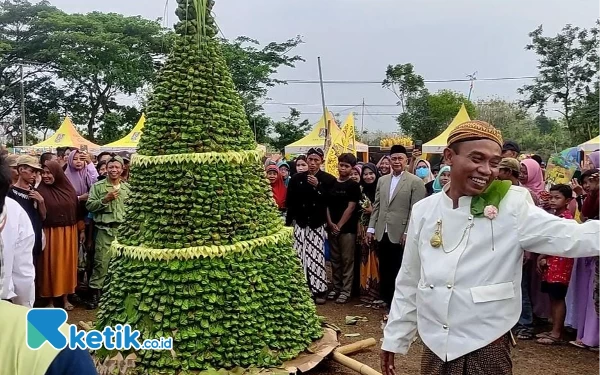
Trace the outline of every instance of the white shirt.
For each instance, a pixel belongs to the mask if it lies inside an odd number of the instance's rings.
[[[391,202],[392,197],[395,190],[399,182],[403,172],[402,172],[398,175],[391,175],[390,189],[389,192],[389,202],[387,203]],[[366,233],[375,233],[375,228],[368,228]],[[388,232],[387,227],[387,222],[386,224],[385,230],[386,234]]]
[[[4,267],[4,279],[1,284],[0,299],[4,299],[11,300],[17,304],[32,308],[35,300],[35,272],[32,253],[35,240],[35,236],[30,219],[27,214],[19,204],[15,200],[6,197],[7,215],[6,224],[1,234],[4,245],[3,253]]]
[[[568,257],[588,257],[600,255],[600,221],[591,221],[581,224],[554,216],[535,206],[528,190],[513,185],[498,207],[498,216],[492,220],[485,217],[473,218],[471,231],[459,242],[469,223],[471,197],[460,197],[458,209],[453,209],[452,200],[443,192],[424,199],[415,204],[412,211],[402,266],[396,281],[396,288],[387,325],[384,330],[383,350],[406,354],[417,329],[424,343],[442,360],[451,361],[491,343],[505,334],[518,322],[521,311],[521,287],[523,248],[536,253]],[[430,241],[440,218],[442,222],[442,241],[445,249],[432,247]]]

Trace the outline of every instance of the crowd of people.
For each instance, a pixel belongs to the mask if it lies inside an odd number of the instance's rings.
[[[115,228],[124,221],[124,209],[129,191],[128,183],[130,153],[115,154],[104,152],[95,157],[84,150],[72,148],[58,148],[56,153],[45,152],[39,156],[27,154],[19,155],[4,155],[5,162],[10,170],[11,181],[6,197],[7,217],[6,230],[2,231],[4,246],[3,261],[4,281],[0,290],[0,299],[29,307],[45,306],[50,307],[59,306],[68,311],[73,310],[73,302],[84,302],[90,310],[97,307],[110,259],[110,245],[116,235]]]
[[[294,232],[294,247],[301,259],[310,289],[317,304],[324,304],[328,299],[344,304],[353,296],[359,296],[363,304],[384,309],[384,322],[388,315],[395,289],[395,281],[402,264],[407,228],[413,205],[426,197],[440,193],[450,181],[451,167],[443,161],[433,167],[415,149],[411,154],[402,146],[393,146],[389,154],[382,157],[377,164],[359,162],[351,153],[338,156],[338,178],[322,170],[323,150],[314,148],[288,162],[265,160],[265,168],[277,205]],[[538,344],[553,345],[564,343],[564,329],[577,331],[576,338],[568,343],[581,348],[597,349],[599,334],[598,301],[598,257],[574,259],[565,257],[543,255],[525,251],[523,260],[522,295],[522,314],[513,332],[521,340],[536,340]],[[581,222],[598,219],[598,172],[600,151],[596,151],[587,156],[569,184],[547,185],[545,181],[545,165],[538,155],[523,156],[517,143],[511,140],[502,143],[502,157],[497,166],[497,180],[509,181],[511,185],[525,187],[535,205],[556,216]],[[550,331],[534,334],[534,326],[552,323]],[[327,280],[326,263],[331,261],[332,279]]]
[[[416,325],[416,306],[429,300],[432,306],[448,300],[436,285],[441,283],[460,298],[457,275],[441,280],[455,262],[476,262],[459,258],[470,247],[486,247],[491,241],[491,250],[507,255],[506,265],[494,257],[499,273],[479,271],[492,281],[510,273],[512,252],[502,253],[516,244],[524,250],[515,281],[520,283],[520,294],[500,283],[468,289],[477,308],[491,317],[504,312],[497,324],[504,324],[520,313],[518,323],[508,328],[521,340],[535,339],[541,345],[563,344],[565,327],[576,330],[576,339],[569,343],[580,348],[597,349],[599,338],[598,296],[598,246],[589,236],[598,236],[597,228],[589,226],[599,220],[599,150],[588,155],[570,183],[546,186],[542,159],[534,155],[523,158],[518,145],[511,141],[504,142],[492,126],[475,121],[456,127],[441,162],[433,166],[416,149],[411,152],[397,144],[377,164],[359,162],[353,154],[343,153],[338,158],[337,178],[323,170],[324,151],[315,147],[289,161],[265,160],[265,175],[271,186],[274,201],[287,225],[293,227],[294,245],[316,304],[325,304],[328,300],[343,305],[356,295],[366,305],[384,310],[386,324],[382,372],[393,374],[393,353],[404,353]],[[1,162],[10,169],[2,195],[0,273],[0,308],[10,305],[61,307],[69,311],[77,301],[96,309],[110,262],[110,246],[117,235],[117,228],[125,219],[125,206],[129,193],[129,153],[101,153],[95,157],[84,150],[70,148],[40,155],[3,155]],[[485,326],[480,333],[469,333],[474,339],[461,353],[440,347],[439,341],[450,340],[448,324],[442,324],[444,339],[429,326],[447,315],[428,305],[420,308],[423,321],[419,328],[425,344],[424,363],[432,369],[453,368],[454,359],[461,359],[464,368],[471,353],[495,345],[494,357],[510,340],[506,335],[491,343],[488,338],[502,331]],[[508,206],[487,205],[478,212],[490,220],[491,234],[474,227],[473,197],[479,197],[487,186],[496,190],[490,196],[508,197]],[[430,258],[429,250],[440,248],[449,258],[448,268],[439,268],[439,258]],[[496,311],[478,307],[480,302],[511,300]],[[551,330],[535,334],[536,323],[551,323]],[[444,241],[459,235],[456,246],[446,248]],[[471,212],[462,210],[467,197],[471,202]],[[329,280],[325,261],[330,260],[332,272]],[[455,335],[467,334],[460,322]],[[455,228],[464,218],[467,223],[465,229]],[[420,234],[430,231],[432,236],[423,241]],[[515,294],[520,300],[516,306],[513,302]]]

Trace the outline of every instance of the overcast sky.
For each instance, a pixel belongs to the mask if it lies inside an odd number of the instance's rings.
[[[284,79],[318,80],[317,56],[321,56],[324,80],[382,81],[387,64],[411,63],[426,80],[461,79],[477,70],[477,78],[516,77],[536,75],[536,56],[523,48],[529,41],[528,33],[543,23],[546,35],[554,35],[567,23],[582,27],[592,27],[599,14],[599,0],[339,0],[216,0],[215,10],[217,22],[225,37],[231,39],[244,34],[265,43],[285,40],[300,34],[305,43],[293,51],[306,59],[294,69],[282,69],[277,77]],[[367,105],[364,120],[365,130],[395,131],[397,127],[393,115],[398,113],[395,96],[378,84],[327,84],[325,88],[325,98],[332,111],[345,115],[351,111],[360,112],[360,104],[364,98]],[[101,11],[143,16],[152,19],[167,16],[163,22],[170,25],[176,20],[174,0],[50,0],[52,4],[67,12]],[[271,89],[268,96],[276,103],[301,103],[295,106],[312,121],[318,120],[321,102],[319,84],[290,84]],[[484,99],[496,96],[511,100],[519,98],[515,90],[527,80],[508,81],[476,81],[472,99]],[[456,83],[428,83],[429,90],[450,89],[468,94],[469,82]],[[274,118],[284,117],[288,110],[286,105],[266,104],[265,111]],[[334,105],[358,105],[356,108]]]

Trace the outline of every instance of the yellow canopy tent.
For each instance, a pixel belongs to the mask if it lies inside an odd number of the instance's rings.
[[[116,152],[123,151],[136,152],[137,146],[142,134],[145,121],[145,116],[143,112],[140,118],[134,128],[124,137],[118,140],[108,144],[101,146],[102,151],[111,151]]]
[[[99,150],[100,146],[89,141],[79,134],[70,118],[67,116],[56,132],[49,138],[31,147],[35,149],[54,149],[58,147],[74,147],[79,149],[86,148],[90,151],[94,151]]]
[[[586,142],[579,145],[579,149],[580,149],[587,153],[588,152],[592,152],[596,150],[600,149],[600,135]]]
[[[321,147],[323,150],[325,145],[327,125],[322,116],[321,118],[314,127],[311,132],[301,139],[286,146],[285,147],[285,152],[286,158],[292,155],[304,154],[311,148]],[[327,118],[330,122],[331,126],[331,136],[332,142],[342,136],[342,132],[336,123],[333,114],[327,110]],[[368,145],[359,142],[355,142],[356,151],[360,153],[368,153]]]
[[[463,103],[457,114],[453,120],[443,132],[435,138],[423,144],[422,149],[422,153],[428,153],[441,154],[447,145],[447,139],[450,133],[454,128],[462,123],[471,120],[467,112],[466,108]]]

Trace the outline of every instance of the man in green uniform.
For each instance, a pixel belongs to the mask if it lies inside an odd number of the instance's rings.
[[[89,284],[91,291],[91,299],[88,305],[88,309],[96,309],[98,305],[99,295],[102,289],[107,273],[111,255],[110,247],[117,233],[118,226],[125,220],[125,203],[130,193],[130,187],[126,182],[121,180],[124,162],[120,156],[115,156],[107,162],[107,178],[96,183],[91,188],[86,205],[87,209],[92,213],[96,228],[95,249],[93,269]]]

